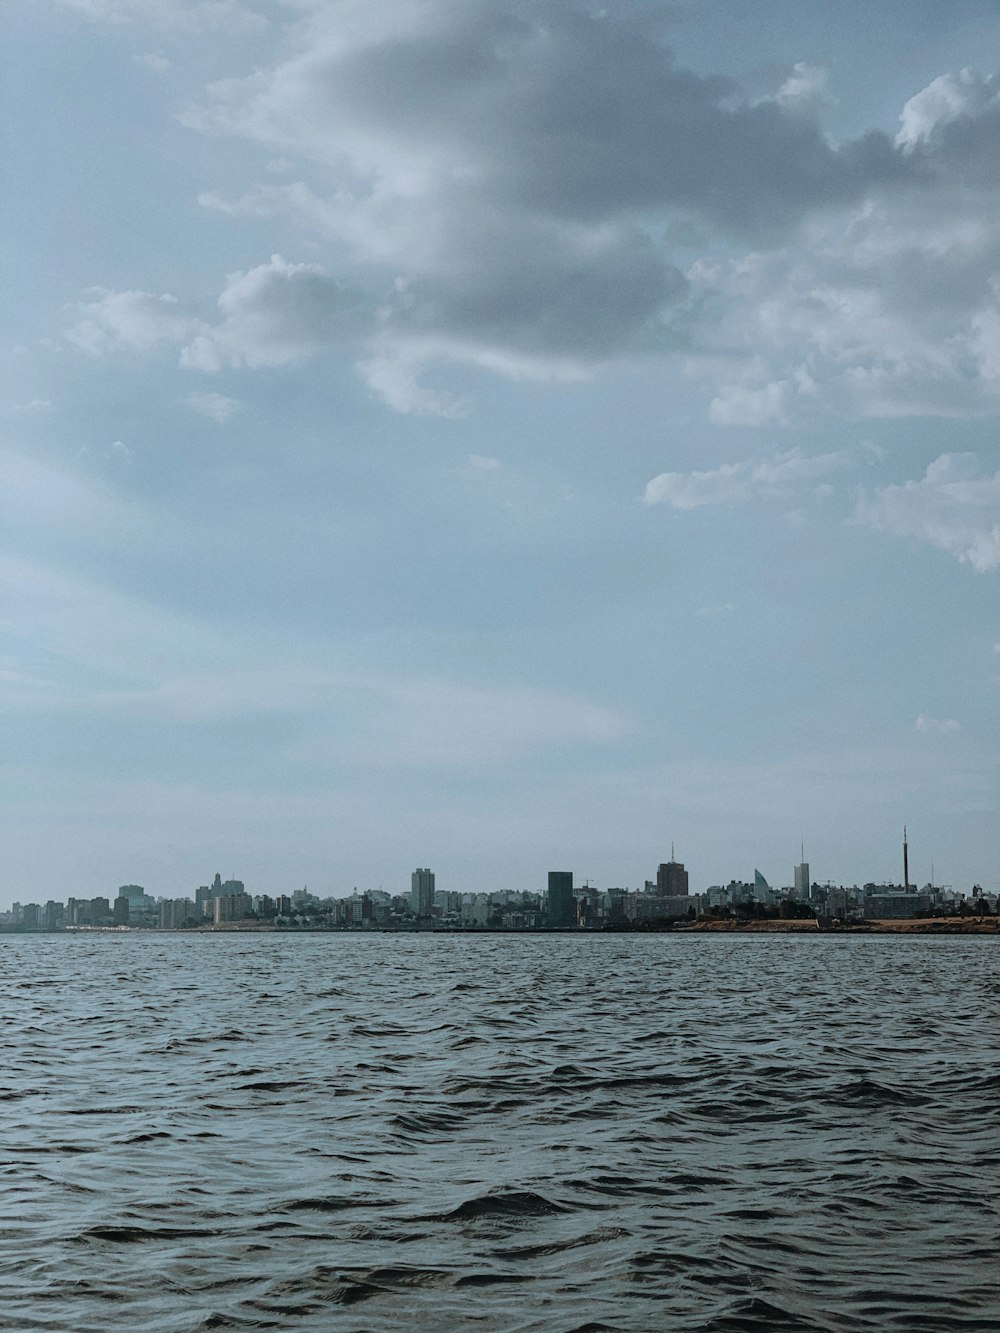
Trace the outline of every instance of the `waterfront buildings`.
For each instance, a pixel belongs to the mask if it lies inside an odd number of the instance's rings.
[[[690,893],[687,869],[673,856],[658,867],[656,877],[639,888],[617,887],[602,889],[588,881],[575,887],[573,871],[549,871],[545,889],[470,891],[453,885],[438,893],[433,871],[420,867],[411,874],[409,893],[369,889],[338,897],[321,897],[304,887],[289,893],[248,894],[243,881],[215,875],[213,883],[201,886],[194,897],[154,897],[138,884],[122,885],[115,899],[71,897],[67,903],[15,903],[10,912],[0,912],[0,930],[157,929],[174,930],[204,927],[227,929],[431,930],[660,929],[705,919],[741,921],[817,917],[822,921],[856,922],[924,916],[997,916],[1000,896],[974,885],[970,894],[927,883],[921,891],[903,881],[903,885],[866,883],[863,887],[810,883],[810,868],[804,857],[794,869],[795,888],[771,888],[762,874]]]

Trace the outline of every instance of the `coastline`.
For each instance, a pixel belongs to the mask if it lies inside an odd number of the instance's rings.
[[[876,934],[899,935],[982,935],[1000,937],[1000,916],[992,917],[877,919],[844,923],[840,922],[822,923],[816,920],[708,920],[671,924],[639,925],[615,929],[464,927],[428,928],[335,926],[278,926],[268,922],[240,921],[170,930],[141,926],[85,926],[48,930],[0,926],[0,935],[54,935],[127,934],[186,936],[268,934],[294,935],[313,934],[336,935],[424,935],[458,937],[470,935],[547,935],[602,936],[647,935],[790,934],[859,936]]]

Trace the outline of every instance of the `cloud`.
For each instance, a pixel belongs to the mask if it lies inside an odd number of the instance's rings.
[[[922,479],[876,489],[871,495],[863,494],[858,503],[856,514],[858,521],[872,528],[923,542],[948,553],[978,572],[986,572],[1000,566],[1000,472],[982,476],[976,455],[969,453],[941,454],[929,467]]]
[[[472,453],[468,455],[466,462],[466,471],[475,474],[481,474],[495,472],[502,466],[497,458]]]
[[[357,331],[360,317],[358,297],[343,287],[318,264],[290,263],[276,253],[268,263],[230,275],[217,304],[223,317],[219,324],[205,328],[181,351],[181,365],[211,373],[227,366],[253,368],[284,365],[312,355],[321,347]]]
[[[214,325],[185,311],[174,296],[135,291],[92,290],[95,299],[74,308],[82,317],[65,333],[69,342],[96,357],[124,350],[150,352],[162,346],[181,345],[180,362],[183,367],[214,374],[224,367],[253,368],[285,365],[309,357],[323,346],[356,334],[370,320],[357,295],[329,276],[320,264],[291,263],[276,253],[267,263],[230,274],[217,303],[221,318]],[[228,401],[221,395],[195,395],[188,402],[203,412],[211,405],[216,416]]]
[[[176,297],[168,294],[159,296],[139,290],[113,291],[103,288],[93,288],[90,294],[95,299],[74,308],[83,317],[65,334],[69,341],[86,352],[98,357],[123,348],[147,353],[161,345],[178,343],[188,338],[200,327],[199,323],[181,310]]]
[[[774,100],[785,109],[807,115],[816,115],[828,105],[829,97],[827,89],[828,81],[828,72],[824,67],[810,65],[805,62],[796,62],[792,71],[778,90]]]
[[[427,383],[438,366],[469,366],[514,379],[574,382],[615,361],[687,353],[691,370],[710,381],[709,418],[722,426],[780,425],[826,406],[873,417],[986,415],[1000,410],[1000,164],[1000,83],[967,70],[941,75],[905,102],[896,139],[878,130],[839,143],[823,130],[827,73],[803,61],[792,66],[772,96],[753,99],[730,79],[681,68],[643,7],[592,9],[576,3],[502,4],[497,0],[372,0],[366,5],[295,1],[282,56],[247,76],[215,81],[181,119],[202,134],[247,139],[300,177],[282,184],[251,182],[228,199],[217,188],[201,194],[204,206],[232,216],[288,217],[327,245],[336,262],[299,265],[275,258],[232,276],[220,300],[221,322],[178,337],[176,322],[145,293],[106,293],[85,310],[71,337],[89,351],[181,341],[185,366],[204,370],[285,366],[335,344],[349,346],[370,389],[396,411],[462,416],[469,404],[450,387]],[[258,12],[233,0],[63,0],[99,18],[154,17],[204,25]]]
[[[242,403],[238,400],[220,393],[210,392],[197,392],[188,396],[185,401],[192,410],[224,425],[242,410]]]
[[[998,93],[1000,86],[996,78],[984,79],[968,67],[956,74],[947,73],[938,77],[905,104],[900,115],[900,129],[896,137],[896,144],[909,154],[920,147],[940,145],[947,127],[962,120],[971,121],[995,110],[1000,100]]]
[[[407,5],[307,6],[295,52],[273,68],[218,82],[183,119],[202,133],[246,137],[316,176],[278,187],[256,184],[234,203],[208,192],[206,206],[234,212],[285,212],[350,248],[356,261],[385,269],[390,282],[377,353],[363,359],[372,387],[400,410],[451,411],[451,402],[420,399],[418,375],[435,360],[472,363],[512,377],[577,378],[620,356],[659,354],[691,342],[690,286],[663,244],[663,228],[674,218],[694,219],[721,236],[770,243],[789,235],[809,214],[862,201],[871,190],[908,177],[904,158],[884,134],[834,146],[816,123],[826,76],[812,66],[797,65],[773,98],[752,102],[729,80],[680,69],[654,25],[569,4],[514,9],[484,0],[457,5],[415,0]],[[781,419],[781,386],[721,396],[715,412],[731,421]]]
[[[758,426],[785,421],[785,407],[790,387],[788,381],[774,381],[757,388],[751,388],[745,385],[733,384],[725,386],[709,405],[709,419],[719,425]]]
[[[665,502],[676,510],[689,510],[706,506],[742,504],[754,499],[789,495],[799,488],[812,484],[849,466],[851,462],[850,454],[837,452],[805,457],[795,449],[768,459],[724,464],[715,469],[685,473],[665,472],[648,481],[642,500],[648,506]]]
[[[145,22],[159,28],[191,32],[226,31],[256,31],[266,26],[267,20],[262,13],[240,0],[56,0],[60,5],[83,14],[87,19],[117,23]]]
[[[953,734],[961,730],[960,723],[953,719],[938,719],[926,714],[922,713],[917,717],[915,724],[915,730],[926,733]]]
[[[690,369],[718,383],[711,411],[718,420],[790,419],[821,404],[871,417],[995,415],[1000,407],[1000,234],[995,223],[1000,202],[1000,175],[994,146],[1000,137],[1000,81],[965,72],[939,77],[905,105],[894,151],[906,175],[872,184],[862,198],[810,215],[793,237],[720,259],[704,254],[687,269],[692,306],[716,312],[716,327],[704,320],[698,328],[703,344]],[[714,344],[721,354],[714,360],[708,353]],[[776,386],[788,386],[778,403]]]

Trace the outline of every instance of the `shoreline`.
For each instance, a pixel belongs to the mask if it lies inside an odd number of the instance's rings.
[[[360,935],[460,937],[474,935],[515,936],[519,935],[609,937],[663,935],[712,936],[722,934],[775,934],[861,936],[874,935],[980,935],[1000,937],[1000,916],[964,918],[946,917],[866,920],[857,922],[822,924],[816,920],[708,920],[672,925],[626,926],[612,929],[470,927],[411,928],[399,927],[310,926],[290,927],[255,921],[210,924],[183,929],[166,930],[154,927],[102,926],[67,927],[55,930],[0,926],[0,936],[75,935],[99,934],[202,937],[260,934],[279,935]]]

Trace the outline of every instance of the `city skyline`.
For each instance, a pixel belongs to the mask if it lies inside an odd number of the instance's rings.
[[[993,162],[1000,125],[1000,10],[989,0],[946,5],[650,0],[609,8],[568,0],[11,0],[4,6],[6,163],[11,184],[0,378],[0,706],[4,731],[0,902],[131,879],[168,894],[212,864],[253,866],[261,884],[377,884],[386,867],[430,863],[441,881],[529,888],[552,865],[600,883],[654,874],[673,838],[694,884],[718,883],[741,865],[784,883],[804,841],[813,876],[839,883],[899,881],[898,829],[910,828],[910,879],[1000,887],[1000,446],[1000,191]]]
[[[908,922],[906,929],[1000,930],[1000,896],[973,884],[968,893],[929,883],[921,888],[909,883],[905,834],[903,884],[841,885],[810,883],[804,861],[794,867],[795,886],[772,887],[757,868],[752,880],[736,879],[691,892],[686,868],[672,856],[640,887],[575,884],[573,870],[548,871],[546,890],[484,892],[469,888],[437,890],[435,873],[428,867],[412,871],[410,893],[395,893],[382,887],[323,897],[304,888],[288,893],[249,892],[243,879],[222,880],[220,871],[192,896],[156,897],[137,884],[120,885],[114,899],[103,895],[13,904],[10,912],[0,912],[0,931],[7,933],[124,930],[202,931],[206,930],[377,931],[634,931],[757,927],[762,921],[787,929],[839,929],[856,924],[883,926],[888,922]]]
[[[773,884],[755,865],[744,880],[729,872],[713,881],[698,882],[691,888],[691,873],[685,863],[675,858],[675,844],[671,844],[669,861],[659,863],[651,873],[634,878],[618,876],[598,885],[589,876],[576,879],[576,871],[536,871],[532,881],[515,887],[510,881],[489,886],[478,883],[446,883],[441,891],[444,895],[475,896],[533,894],[542,899],[555,893],[559,904],[549,925],[558,925],[574,892],[619,891],[654,894],[669,898],[698,897],[713,889],[735,884],[762,886],[766,894],[790,895],[807,902],[814,886],[825,889],[876,885],[887,890],[897,887],[909,892],[935,889],[968,896],[974,889],[996,895],[1000,883],[982,875],[967,884],[953,884],[935,877],[933,863],[928,879],[916,881],[910,876],[907,833],[904,826],[901,848],[901,876],[880,879],[870,876],[836,880],[831,877],[812,877],[803,842],[800,846],[800,861],[792,866],[792,875],[773,876]],[[331,883],[297,886],[247,882],[232,875],[225,882],[217,871],[211,885],[200,885],[196,893],[187,885],[193,903],[222,894],[261,895],[289,899],[302,895],[319,900],[342,899],[375,893],[408,901],[415,917],[429,916],[437,890],[437,873],[429,867],[409,871],[409,889],[403,885],[406,875],[400,872],[399,883],[381,876],[378,883]],[[144,884],[118,884],[118,897],[134,891],[150,901],[175,899],[184,886],[173,885],[148,891]],[[80,884],[75,895],[85,900],[92,889],[99,896],[109,896],[110,890]],[[8,911],[29,895],[26,889],[6,903],[0,897],[0,912]]]

